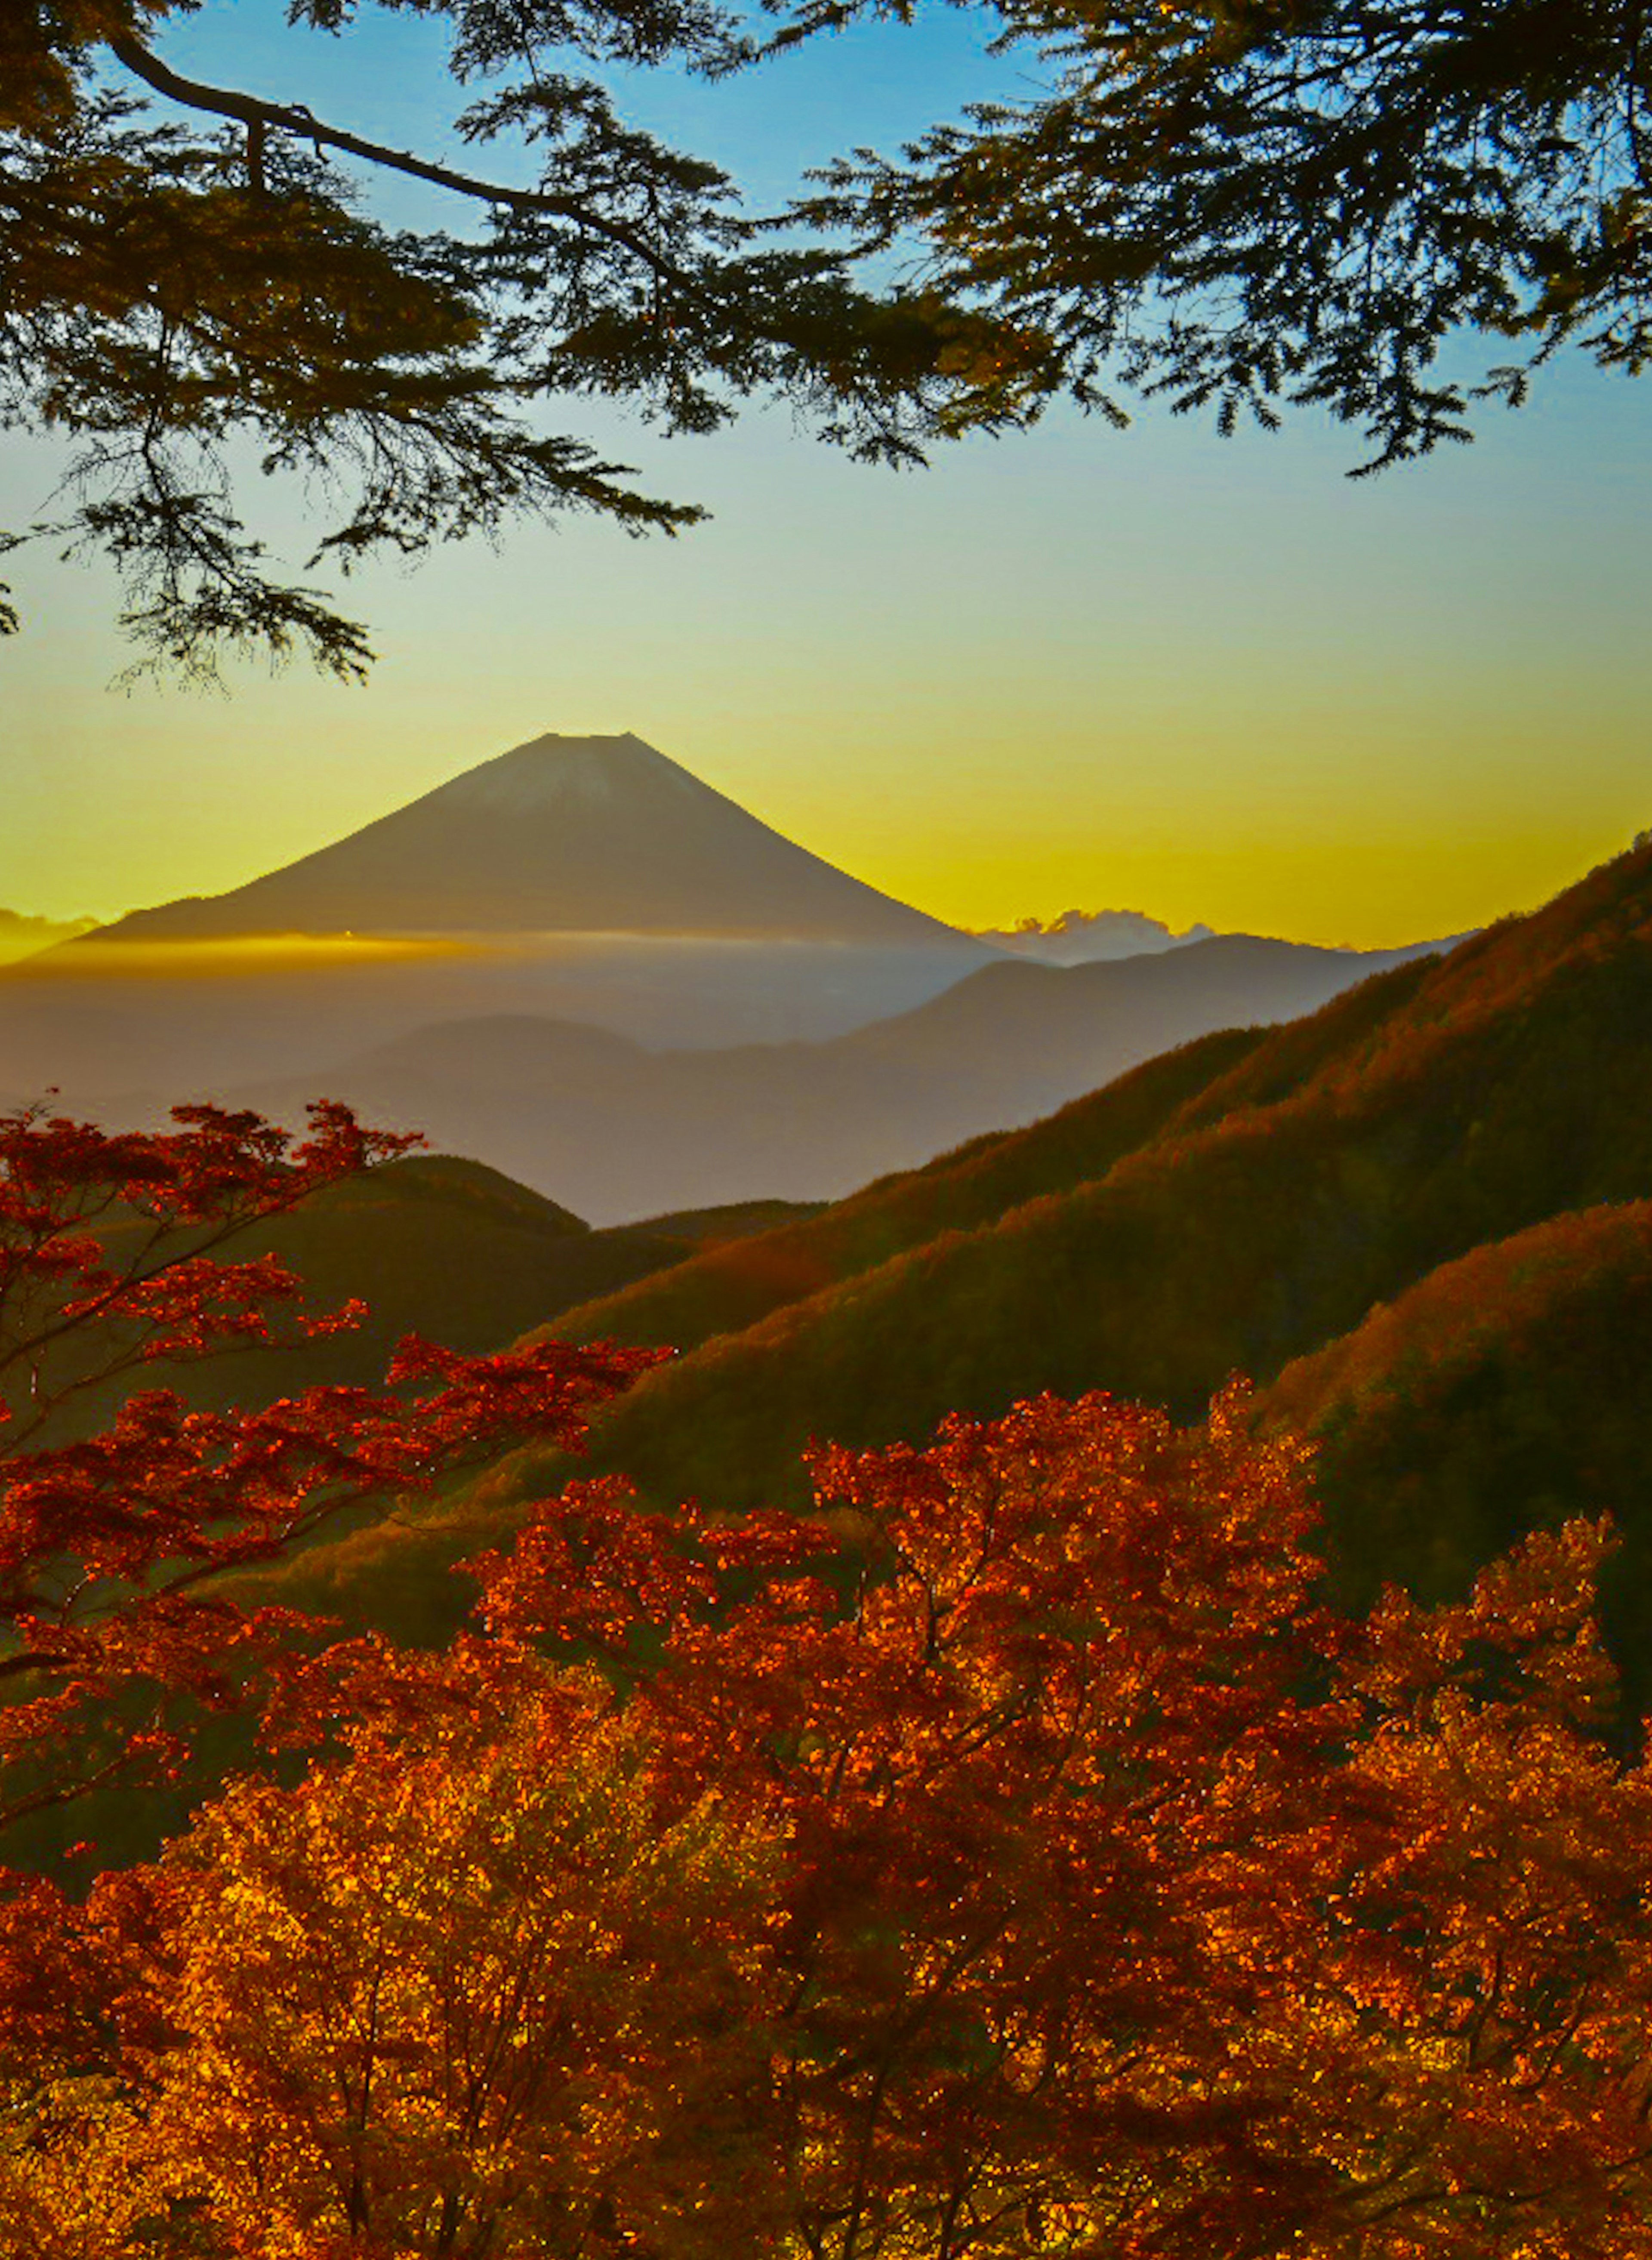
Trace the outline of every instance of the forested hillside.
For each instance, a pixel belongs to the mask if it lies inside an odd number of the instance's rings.
[[[990,1141],[878,1186],[806,1223],[713,1252],[564,1316],[555,1334],[677,1345],[685,1354],[645,1378],[597,1424],[591,1457],[663,1505],[690,1496],[725,1511],[801,1498],[800,1451],[816,1435],[867,1446],[922,1434],[953,1409],[990,1416],[1037,1391],[1102,1388],[1193,1418],[1233,1373],[1265,1385],[1445,1265],[1556,1216],[1652,1193],[1652,851],[1643,848],[1601,869],[1533,918],[1509,921],[1438,961],[1400,967],[1281,1030],[1211,1039],[1151,1065],[1026,1132]],[[466,1527],[485,1527],[570,1471],[532,1451],[504,1463],[466,1502]],[[420,1580],[418,1541],[356,1541],[383,1593]],[[350,1606],[357,1570],[333,1556],[325,1575]],[[1593,1498],[1585,1471],[1565,1505],[1622,1504]]]
[[[1644,851],[1605,869],[1536,918],[1509,923],[1436,963],[1400,969],[1221,1060],[1219,1050],[1177,1055],[1195,1084],[1156,1123],[1144,1112],[1122,1149],[1098,1146],[1091,1170],[1013,1204],[1012,1161],[1093,1118],[1111,1119],[1134,1079],[988,1153],[1009,1198],[998,1215],[943,1217],[883,1263],[847,1261],[832,1282],[702,1346],[638,1390],[600,1431],[599,1458],[638,1473],[655,1496],[676,1488],[734,1505],[769,1494],[810,1432],[871,1443],[925,1427],[956,1403],[985,1414],[1035,1389],[1101,1385],[1192,1415],[1233,1370],[1264,1381],[1444,1262],[1563,1211],[1652,1192],[1652,855]],[[556,1331],[664,1342],[683,1316],[689,1275],[682,1270],[566,1320]],[[921,1176],[862,1198],[897,1211],[929,1190]],[[817,1246],[858,1209],[850,1203],[803,1229]],[[773,1242],[760,1238],[734,1252],[745,1277],[759,1272]]]
[[[1477,1567],[1534,1528],[1551,1527],[1579,1510],[1611,1515],[1622,1541],[1603,1578],[1604,1614],[1633,1707],[1644,1710],[1652,1683],[1652,1201],[1634,1201],[1567,1212],[1439,1268],[1326,1348],[1289,1364],[1259,1399],[1255,1418],[1262,1432],[1301,1434],[1314,1445],[1316,1484],[1334,1538],[1337,1591],[1364,1606],[1387,1580],[1401,1580],[1427,1600],[1460,1593]]]

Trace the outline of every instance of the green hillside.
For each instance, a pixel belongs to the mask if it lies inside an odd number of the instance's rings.
[[[1102,1385],[1193,1415],[1232,1370],[1265,1381],[1440,1264],[1561,1211],[1652,1191],[1652,856],[1645,851],[1602,870],[1536,918],[1509,923],[1434,962],[1398,969],[1249,1047],[1150,1136],[1075,1190],[1044,1194],[987,1224],[946,1233],[714,1341],[646,1381],[603,1425],[599,1459],[635,1474],[655,1497],[684,1491],[737,1506],[790,1486],[797,1449],[811,1433],[869,1444],[920,1431],[955,1405],[989,1414],[1030,1391]]]
[[[779,1198],[760,1198],[677,1211],[639,1219],[630,1226],[606,1228],[609,1233],[633,1233],[672,1240],[697,1248],[776,1231],[819,1213],[828,1205],[823,1201],[795,1202]]]
[[[778,1309],[876,1267],[944,1232],[988,1224],[1030,1198],[1086,1183],[1162,1130],[1192,1097],[1257,1047],[1263,1032],[1241,1029],[1203,1037],[1146,1063],[1026,1130],[983,1136],[912,1171],[893,1175],[802,1221],[733,1244],[711,1247],[690,1260],[615,1293],[565,1312],[540,1334],[583,1341],[601,1339],[690,1349],[717,1335],[743,1330]]]

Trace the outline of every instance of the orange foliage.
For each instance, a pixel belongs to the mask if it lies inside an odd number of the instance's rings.
[[[1584,1525],[1530,1541],[1456,1606],[1430,1612],[1391,1593],[1363,1624],[1319,1611],[1298,1453],[1248,1437],[1248,1407],[1232,1395],[1193,1433],[1104,1398],[1035,1400],[996,1423],[948,1422],[929,1448],[815,1455],[819,1513],[712,1522],[641,1514],[616,1483],[586,1484],[541,1506],[514,1554],[483,1561],[484,1629],[438,1658],[359,1641],[288,1671],[282,1731],[341,1742],[295,1787],[234,1785],[154,1870],[110,1880],[35,1958],[46,1999],[78,1955],[102,2048],[67,2039],[0,2199],[53,2260],[147,2249],[226,2260],[763,2253],[809,2260],[943,2260],[1056,2253],[1108,2260],[1238,2260],[1290,2252],[1351,2260],[1629,2260],[1645,2250],[1652,1781],[1606,1755],[1594,1725],[1609,1679],[1589,1613],[1603,1534]]]
[[[277,1611],[244,1616],[208,1577],[290,1545],[344,1502],[415,1488],[516,1438],[574,1441],[588,1410],[654,1355],[565,1348],[476,1360],[407,1342],[383,1391],[322,1389],[256,1414],[194,1414],[150,1391],[89,1443],[52,1441],[53,1404],[97,1377],[305,1326],[279,1267],[223,1259],[234,1229],[390,1149],[329,1108],[301,1148],[253,1119],[199,1110],[165,1140],[123,1140],[26,1114],[0,1123],[0,1311],[18,1348],[0,1477],[0,1586],[14,1699],[0,1714],[0,1787],[12,1818],[114,1773],[175,1769],[182,1746],[159,1712],[131,1736],[89,1738],[116,1695],[236,1699],[254,1663],[286,1774],[232,1780],[156,1863],[104,1876],[82,1905],[47,1880],[0,1877],[0,2251],[49,2260],[1641,2260],[1652,2210],[1646,2033],[1652,2007],[1652,1775],[1610,1750],[1611,1677],[1590,1613],[1606,1533],[1584,1522],[1532,1538],[1448,1606],[1387,1593],[1362,1620],[1323,1606],[1299,1447],[1255,1439],[1254,1408],[1230,1391],[1197,1430],[1104,1397],[1033,1399],[997,1421],[948,1420],[928,1448],[815,1451],[811,1514],[647,1514],[620,1480],[585,1482],[537,1506],[515,1549],[481,1559],[482,1627],[437,1656],[361,1640],[315,1653]],[[137,1212],[151,1222],[113,1269],[96,1226]]]

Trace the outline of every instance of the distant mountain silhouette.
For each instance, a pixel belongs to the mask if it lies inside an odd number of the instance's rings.
[[[581,737],[547,734],[480,765],[341,840],[224,895],[183,900],[134,913],[103,931],[101,940],[125,942],[281,934],[610,933],[809,940],[861,944],[954,946],[962,960],[983,951],[953,929],[852,877],[790,841],[634,735]]]
[[[0,1099],[28,1100],[50,1085],[112,1119],[154,1116],[181,1098],[219,1095],[232,1082],[313,1071],[425,1024],[527,1014],[611,1029],[644,1045],[701,1046],[826,1038],[923,1001],[996,955],[991,948],[879,892],[790,841],[633,736],[541,739],[483,764],[350,836],[230,892],[143,910],[0,973]]]
[[[1177,934],[1164,922],[1136,911],[1111,909],[1091,912],[1071,908],[1048,922],[1028,918],[1009,929],[976,929],[978,939],[1006,951],[1047,963],[1067,964],[1113,960],[1168,949],[1214,937],[1214,929],[1199,923]]]
[[[91,932],[98,923],[89,917],[63,920],[0,908],[0,966],[17,962]]]
[[[1026,1123],[1162,1050],[1215,1028],[1289,1019],[1418,950],[1362,955],[1237,935],[1121,962],[1063,969],[1008,960],[979,969],[921,1006],[822,1043],[647,1052],[609,1031],[526,1015],[468,1018],[415,1030],[319,1072],[236,1089],[235,1100],[297,1120],[304,1101],[323,1087],[375,1120],[418,1126],[443,1148],[472,1154],[603,1222],[758,1194],[797,1200],[839,1197],[878,1174],[912,1166],[968,1138]]]

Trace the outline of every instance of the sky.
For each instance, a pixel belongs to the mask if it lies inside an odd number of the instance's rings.
[[[1194,421],[1145,411],[1125,433],[1058,409],[1033,433],[944,448],[921,474],[856,467],[771,407],[709,439],[665,441],[633,420],[577,405],[566,427],[640,467],[649,490],[710,505],[712,522],[675,540],[640,542],[575,517],[357,576],[344,592],[381,654],[368,688],[241,668],[222,697],[161,684],[123,691],[113,576],[27,552],[8,561],[26,633],[0,646],[0,906],[68,917],[225,890],[319,846],[540,732],[635,733],[814,852],[933,914],[978,927],[1076,908],[1134,907],[1169,921],[1372,947],[1455,933],[1543,900],[1652,823],[1651,390],[1571,359],[1551,371],[1522,411],[1488,409],[1477,443],[1372,481],[1348,482],[1359,437],[1311,417],[1226,442]],[[857,141],[884,147],[1028,68],[983,56],[984,18],[946,11],[819,44],[731,87],[654,80],[633,91],[643,121],[735,170],[758,204],[780,201],[801,168]],[[297,46],[264,0],[212,0],[161,46],[178,67],[309,105],[329,121],[451,155],[437,27],[400,18]],[[9,439],[0,466],[0,526],[39,515],[62,461],[44,443]],[[275,522],[302,554],[303,508],[280,503]]]

